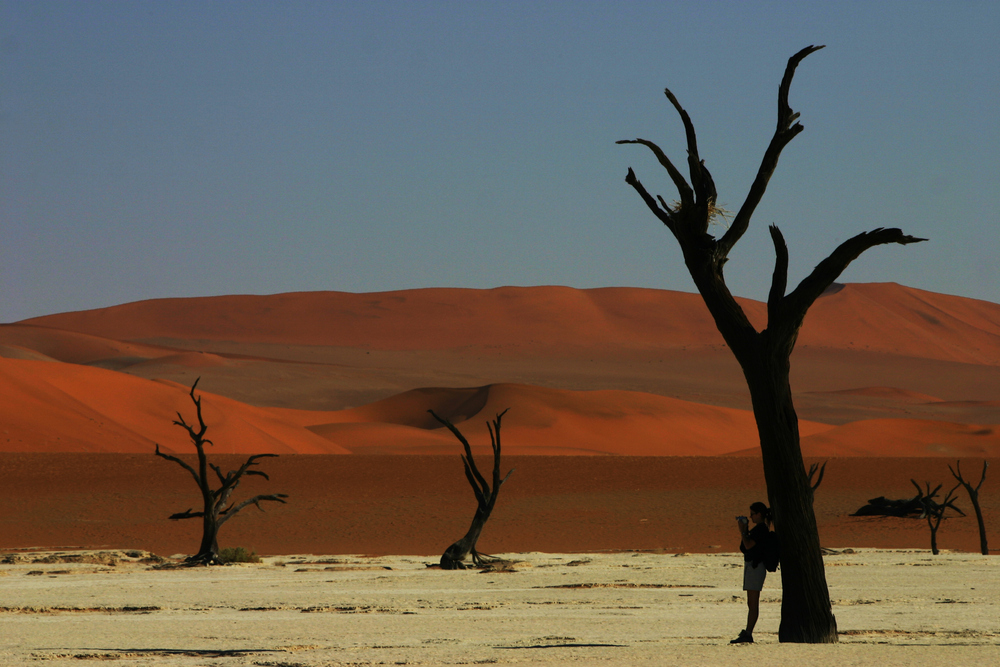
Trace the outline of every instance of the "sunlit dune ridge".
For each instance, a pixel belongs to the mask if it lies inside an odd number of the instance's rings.
[[[579,289],[552,287],[507,287],[485,290],[463,289],[424,289],[377,293],[315,292],[151,300],[111,307],[35,318],[23,323],[78,332],[117,340],[144,341],[166,338],[218,340],[355,347],[392,350],[437,349],[505,345],[550,352],[566,349],[613,347],[636,348],[719,345],[723,342],[698,294],[636,288]],[[837,285],[815,303],[806,319],[797,345],[888,352],[899,355],[1000,366],[1000,305],[884,283]],[[761,302],[738,300],[756,327],[766,327],[766,308]]]
[[[461,426],[479,454],[488,449],[487,423],[505,410],[503,444],[511,454],[695,456],[758,453],[756,429],[742,377],[698,295],[634,288],[507,287],[488,290],[433,289],[367,294],[327,292],[153,300],[97,310],[54,315],[0,327],[0,389],[3,393],[0,452],[150,452],[157,443],[169,451],[191,451],[184,432],[172,424],[178,412],[194,420],[188,389],[198,376],[215,451],[268,453],[447,454],[458,452],[457,440],[428,413],[429,409]],[[806,319],[792,368],[804,453],[819,456],[923,456],[996,455],[1000,420],[1000,305],[886,284],[836,285],[817,301]],[[755,326],[765,327],[765,307],[755,301],[740,301]]]

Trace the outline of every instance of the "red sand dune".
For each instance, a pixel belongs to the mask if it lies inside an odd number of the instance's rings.
[[[913,403],[920,403],[941,402],[941,399],[928,395],[896,388],[894,387],[862,387],[828,392],[812,392],[815,393],[821,393],[847,395],[880,398],[890,398],[897,401]]]
[[[101,337],[69,330],[28,325],[11,324],[0,326],[0,344],[13,348],[19,348],[33,351],[53,360],[77,364],[92,364],[96,362],[126,358],[135,361],[165,356],[174,353],[171,349],[121,341],[111,337]]]
[[[489,436],[485,423],[507,408],[511,409],[501,435],[509,454],[719,455],[748,446],[757,436],[750,412],[705,406],[653,395],[619,391],[574,392],[521,385],[498,385],[469,389],[419,389],[357,409],[334,412],[314,412],[253,407],[223,397],[202,392],[203,413],[216,453],[303,453],[449,454],[459,451],[458,441],[427,413],[430,408],[459,425],[479,453],[488,450]],[[0,359],[0,383],[6,391],[2,411],[3,435],[0,452],[150,452],[158,442],[165,451],[192,451],[181,429],[171,423],[179,410],[190,423],[196,416],[185,387],[77,365]],[[802,433],[819,433],[831,427],[803,422]]]
[[[336,413],[336,422],[309,427],[355,453],[395,453],[446,454],[456,451],[456,442],[426,410],[430,409],[458,425],[471,444],[485,449],[491,439],[486,424],[506,409],[502,432],[504,451],[512,455],[537,454],[610,454],[640,456],[665,456],[718,455],[741,449],[758,438],[751,412],[701,405],[654,395],[614,390],[575,392],[523,385],[503,384],[467,389],[419,389],[366,406]],[[803,421],[800,426],[803,433],[819,433],[832,427]],[[393,439],[375,437],[370,431],[385,428],[384,424],[393,424]],[[426,437],[426,429],[442,431],[434,441]]]
[[[508,455],[603,454],[654,456],[756,454],[756,430],[751,412],[709,406],[648,394],[615,390],[576,392],[523,385],[503,384],[468,389],[418,389],[352,410],[321,412],[253,407],[203,391],[203,413],[217,452],[400,454],[446,454],[458,451],[457,441],[426,412],[431,409],[458,425],[480,455],[488,451],[487,422],[509,408],[501,435]],[[0,383],[5,389],[1,452],[34,451],[149,452],[157,442],[167,451],[192,451],[182,431],[171,423],[177,410],[193,421],[193,408],[185,387],[77,365],[0,359]],[[1000,456],[1000,429],[920,420],[863,420],[837,428],[800,420],[804,453],[817,456]]]
[[[840,426],[824,432],[802,437],[801,445],[804,455],[817,457],[834,456],[939,456],[955,458],[986,457],[1000,457],[1000,428],[996,425],[974,425],[912,419],[880,419],[859,421]]]
[[[504,287],[488,290],[458,289],[425,289],[378,293],[318,292],[151,300],[106,308],[33,318],[22,323],[80,332],[111,339],[136,341],[163,338],[240,341],[355,347],[392,350],[464,348],[470,346],[512,345],[554,353],[566,349],[635,348],[722,345],[722,340],[698,294],[635,288],[574,289],[563,287]],[[941,295],[889,283],[844,285],[820,298],[808,313],[797,345],[888,352],[899,355],[1000,366],[1000,305],[958,297]],[[765,305],[741,298],[740,303],[758,329],[766,324]]]
[[[426,454],[452,452],[457,444],[426,412],[430,407],[459,424],[479,450],[488,446],[487,420],[510,407],[504,426],[505,448],[512,454],[716,455],[754,450],[755,428],[750,412],[717,405],[746,406],[731,359],[727,365],[679,362],[686,357],[728,355],[698,295],[630,288],[580,290],[558,287],[507,288],[489,290],[434,289],[372,294],[317,293],[154,300],[97,310],[48,316],[0,328],[0,380],[5,399],[0,451],[149,451],[155,442],[179,451],[184,434],[170,423],[176,410],[190,408],[184,386],[99,369],[128,369],[131,374],[189,382],[206,372],[219,387],[255,387],[251,400],[259,405],[313,405],[316,392],[337,391],[380,374],[370,392],[382,392],[396,373],[427,379],[442,360],[456,367],[447,378],[515,377],[546,359],[561,359],[561,379],[573,385],[573,372],[596,374],[587,386],[642,385],[660,369],[673,373],[670,382],[687,382],[677,372],[698,374],[683,396],[716,403],[710,406],[670,397],[672,385],[657,384],[659,395],[615,388],[581,392],[509,382],[459,389],[413,389],[354,409],[318,412],[260,407],[206,393],[206,419],[223,451]],[[825,456],[996,454],[991,401],[938,401],[923,389],[936,384],[945,398],[976,398],[978,385],[966,383],[960,395],[931,378],[867,387],[865,364],[878,359],[880,380],[954,368],[979,381],[989,400],[1000,384],[1000,306],[887,284],[839,286],[819,299],[807,317],[798,346],[808,349],[809,377],[838,377],[830,392],[808,392],[809,406],[839,428],[801,420],[804,449]],[[215,354],[191,348],[206,340],[247,342]],[[271,403],[269,397],[290,383],[301,382],[293,401]],[[764,305],[741,300],[751,320],[763,325]],[[600,382],[628,362],[635,374]],[[255,349],[279,355],[297,345],[288,358],[253,357]],[[907,415],[913,410],[922,418],[906,421],[881,417]]]
[[[172,424],[179,410],[189,423],[197,419],[187,388],[175,384],[145,380],[107,370],[70,364],[0,359],[0,378],[4,399],[0,404],[0,452],[152,452],[158,442],[165,452],[193,451],[184,430]],[[266,409],[245,405],[220,396],[203,395],[203,415],[210,428],[209,436],[214,442],[213,451],[220,453],[347,453],[343,449],[303,428],[285,422]]]

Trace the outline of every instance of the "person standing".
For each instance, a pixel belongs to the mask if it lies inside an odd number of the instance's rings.
[[[755,502],[750,507],[750,518],[743,516],[737,517],[738,528],[741,536],[740,550],[744,555],[744,581],[743,588],[747,594],[748,615],[746,627],[730,644],[753,643],[753,631],[759,615],[760,594],[766,577],[765,555],[768,541],[770,537],[771,510],[763,502]]]

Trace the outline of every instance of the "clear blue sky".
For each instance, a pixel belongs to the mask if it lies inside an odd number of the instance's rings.
[[[613,142],[638,136],[659,142],[678,163],[684,162],[682,125],[661,92],[669,86],[690,113],[725,208],[739,208],[774,129],[777,87],[788,57],[809,43],[828,46],[801,63],[790,98],[806,129],[785,151],[766,198],[726,268],[735,294],[764,300],[774,259],[766,225],[777,223],[790,245],[792,285],[846,237],[878,226],[898,226],[930,243],[874,248],[843,275],[843,282],[893,282],[1000,303],[1000,2],[939,2],[65,2],[0,0],[0,322],[152,298],[316,290],[375,291],[438,286],[486,288],[503,285],[635,286],[694,291],[674,241],[622,179],[631,165],[650,190],[675,198],[670,182],[647,150]]]

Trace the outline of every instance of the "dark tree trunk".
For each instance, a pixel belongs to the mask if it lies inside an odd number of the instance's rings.
[[[477,542],[488,517],[481,509],[477,509],[470,527],[465,536],[448,547],[441,557],[440,564],[443,569],[464,569],[464,562],[471,555],[474,564],[479,565],[483,562],[483,558],[475,549]]]
[[[778,637],[781,642],[836,642],[837,630],[829,596],[817,526],[813,509],[813,490],[810,477],[806,474],[799,444],[798,424],[788,380],[788,359],[780,354],[776,359],[763,352],[746,361],[744,371],[750,392],[759,435],[765,478],[776,531],[781,537],[781,554],[782,606]]]
[[[671,231],[681,248],[686,265],[719,330],[742,367],[749,388],[759,435],[766,482],[782,547],[783,602],[779,640],[820,643],[837,641],[836,623],[832,613],[812,501],[814,487],[802,461],[797,420],[789,380],[791,353],[808,308],[855,258],[873,246],[890,243],[906,244],[922,240],[907,236],[897,229],[877,229],[846,240],[791,292],[786,295],[788,252],[778,227],[769,227],[776,256],[767,307],[768,327],[757,333],[725,284],[723,269],[730,251],[742,237],[776,167],[782,150],[803,128],[787,102],[791,82],[799,62],[820,47],[809,46],[790,58],[779,88],[777,126],[746,199],[721,238],[715,238],[708,232],[711,220],[719,213],[715,184],[699,154],[695,132],[689,116],[669,89],[664,93],[681,118],[686,132],[690,184],[656,144],[643,138],[618,142],[649,147],[678,190],[679,201],[669,205],[663,197],[650,195],[630,167],[626,179],[657,218]]]
[[[250,456],[238,470],[233,470],[224,475],[219,467],[208,462],[204,447],[213,443],[205,437],[208,428],[202,417],[201,398],[194,395],[200,377],[191,387],[190,396],[196,408],[198,427],[188,424],[180,413],[174,423],[186,430],[197,452],[198,470],[179,458],[162,452],[157,443],[155,455],[177,463],[192,475],[201,493],[203,506],[201,511],[188,510],[171,515],[169,519],[176,520],[201,517],[203,521],[202,537],[198,552],[186,559],[189,564],[221,564],[218,536],[219,529],[226,521],[251,504],[262,510],[260,503],[265,500],[285,503],[286,494],[260,494],[238,504],[229,504],[229,498],[238,486],[243,475],[257,475],[269,479],[265,473],[250,469],[259,459],[278,456],[274,454],[262,454]],[[214,471],[220,483],[219,489],[211,489],[209,467]]]
[[[191,557],[191,561],[205,562],[206,564],[219,563],[221,560],[219,556],[220,552],[218,541],[218,535],[219,529],[218,518],[211,513],[207,513],[203,518],[203,530],[201,542],[197,554]]]
[[[430,414],[453,433],[463,446],[465,452],[462,458],[466,477],[472,488],[477,500],[477,508],[471,525],[465,536],[447,547],[440,560],[441,569],[466,569],[465,560],[470,557],[475,567],[485,564],[490,557],[476,551],[476,545],[483,528],[490,516],[494,507],[501,487],[513,471],[509,471],[505,477],[500,478],[501,440],[500,434],[502,417],[508,410],[497,415],[492,425],[488,423],[493,454],[492,487],[480,473],[475,463],[469,443],[462,433],[448,420],[429,410]]]

